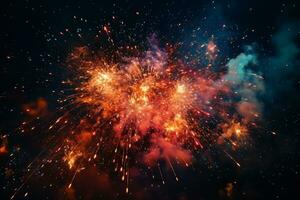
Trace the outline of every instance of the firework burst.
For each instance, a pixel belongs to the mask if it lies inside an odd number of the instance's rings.
[[[155,44],[150,44],[150,49],[135,56],[128,57],[121,57],[118,62],[113,62],[106,57],[97,55],[85,47],[76,48],[71,54],[68,60],[69,67],[74,73],[73,79],[67,82],[75,87],[75,94],[62,101],[71,104],[76,113],[69,111],[60,118],[51,128],[58,125],[62,118],[71,118],[72,123],[72,137],[76,137],[73,147],[68,143],[65,155],[63,159],[71,169],[75,167],[80,168],[84,165],[85,161],[97,160],[99,156],[108,163],[112,165],[114,170],[119,173],[122,181],[126,181],[126,192],[128,192],[130,166],[135,165],[149,167],[160,166],[159,162],[163,160],[170,166],[177,181],[178,177],[173,167],[173,162],[187,167],[192,163],[193,153],[209,145],[216,143],[220,144],[228,142],[237,148],[242,140],[247,137],[247,127],[259,113],[257,106],[252,102],[243,102],[252,108],[253,116],[246,120],[240,109],[246,107],[241,104],[239,94],[232,89],[238,84],[235,80],[229,79],[238,75],[231,72],[216,73],[210,67],[188,66],[171,55],[174,50],[168,51],[161,49]],[[241,165],[231,156],[225,152],[239,167]]]
[[[116,173],[125,184],[125,192],[129,193],[131,171],[132,167],[143,169],[157,168],[160,175],[161,182],[165,184],[165,179],[161,165],[167,165],[178,182],[179,178],[173,164],[189,167],[193,162],[195,153],[203,150],[212,145],[218,145],[229,144],[235,149],[244,144],[248,137],[248,127],[255,126],[255,122],[259,115],[259,104],[255,97],[255,93],[261,84],[256,75],[249,71],[238,74],[243,67],[254,60],[250,55],[242,54],[229,62],[225,71],[219,72],[214,71],[211,64],[211,57],[207,58],[209,62],[208,66],[198,66],[186,64],[174,55],[175,50],[172,46],[165,49],[159,48],[155,40],[150,40],[150,46],[148,50],[135,53],[131,56],[120,56],[119,50],[117,55],[101,56],[85,47],[78,47],[71,53],[67,61],[68,67],[72,73],[69,80],[62,82],[71,88],[71,94],[59,100],[62,105],[59,110],[60,116],[48,127],[49,131],[56,131],[58,136],[52,138],[57,138],[46,163],[61,162],[73,173],[67,184],[67,188],[71,188],[76,176],[90,165],[106,168],[110,171]],[[240,163],[224,149],[224,153],[240,168]],[[210,42],[207,46],[209,51],[207,55],[213,53],[211,49],[217,49],[216,44]],[[25,181],[16,191],[12,198],[25,185]],[[33,113],[36,109],[27,106],[26,109]],[[46,164],[37,163],[37,168]],[[31,171],[32,162],[28,167]]]

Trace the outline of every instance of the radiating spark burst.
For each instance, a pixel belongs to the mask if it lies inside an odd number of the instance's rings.
[[[179,178],[173,166],[174,163],[187,167],[192,164],[193,153],[212,144],[230,143],[234,149],[244,143],[240,142],[247,138],[248,126],[255,124],[252,118],[258,117],[258,112],[252,104],[258,103],[251,101],[240,103],[240,96],[234,89],[237,82],[230,83],[235,74],[231,72],[229,77],[227,72],[217,73],[210,67],[188,66],[180,60],[173,57],[174,48],[169,52],[160,48],[153,43],[149,51],[139,52],[137,56],[128,57],[124,56],[113,62],[106,56],[99,56],[85,47],[76,48],[70,55],[68,62],[71,71],[75,72],[72,79],[64,82],[74,87],[74,93],[59,102],[64,104],[61,108],[63,114],[56,119],[54,123],[49,125],[49,130],[56,129],[60,132],[70,133],[64,136],[64,141],[56,146],[55,154],[62,152],[62,160],[70,170],[74,172],[67,188],[71,187],[77,174],[92,162],[103,162],[120,175],[120,179],[126,183],[125,192],[129,193],[130,168],[134,165],[141,168],[158,167],[162,183],[165,184],[165,180],[161,166],[162,161],[168,164],[178,182]],[[240,163],[230,154],[226,150],[222,151],[240,167]],[[210,43],[207,48],[211,52],[215,51],[216,47],[214,43]],[[245,107],[250,108],[255,115],[245,114]]]
[[[170,166],[177,181],[178,178],[173,167],[174,162],[187,166],[191,165],[192,153],[211,143],[229,141],[232,145],[237,146],[238,142],[247,131],[247,124],[243,121],[243,117],[235,108],[236,102],[223,100],[235,95],[230,84],[222,74],[217,74],[207,68],[195,69],[195,66],[187,66],[180,61],[172,58],[172,55],[154,45],[151,49],[134,57],[124,57],[118,62],[111,62],[107,58],[93,55],[87,48],[78,48],[70,55],[69,62],[70,67],[76,71],[72,84],[76,85],[76,94],[72,99],[72,103],[77,105],[76,109],[85,110],[84,114],[76,117],[86,121],[84,128],[93,132],[95,137],[107,141],[101,145],[98,141],[96,151],[90,155],[89,161],[96,158],[99,149],[108,149],[113,151],[113,161],[115,170],[121,174],[121,181],[127,181],[126,193],[128,191],[129,169],[136,161],[145,166],[154,167],[161,160],[165,160]],[[207,46],[213,50],[217,47],[212,42]],[[82,129],[82,124],[75,128]],[[230,158],[237,162],[226,152]],[[107,152],[103,152],[106,158]],[[70,159],[67,163],[70,167]]]

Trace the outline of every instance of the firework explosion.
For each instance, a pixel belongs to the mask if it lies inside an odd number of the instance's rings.
[[[299,171],[299,90],[299,6],[297,2],[265,1],[176,1],[88,1],[84,2],[52,1],[37,2],[27,1],[10,1],[2,5],[2,42],[0,98],[1,103],[0,116],[0,199],[181,199],[288,199],[298,195]],[[266,16],[265,8],[273,5]]]
[[[262,78],[249,70],[245,70],[245,66],[255,62],[255,56],[243,53],[228,62],[224,70],[214,70],[212,64],[217,58],[217,46],[212,40],[205,44],[207,48],[204,58],[208,60],[208,66],[186,63],[175,56],[176,48],[169,44],[164,48],[160,48],[154,36],[148,40],[149,46],[147,51],[138,51],[135,47],[133,53],[127,48],[127,56],[121,56],[119,51],[114,55],[102,55],[95,52],[86,47],[79,47],[74,49],[67,59],[67,65],[71,74],[69,79],[63,82],[72,92],[59,100],[61,106],[58,112],[59,116],[48,126],[48,132],[57,132],[48,142],[55,144],[46,148],[49,153],[42,159],[42,153],[28,165],[28,172],[32,171],[12,196],[13,199],[36,171],[48,164],[62,162],[72,174],[66,187],[70,189],[77,175],[91,165],[98,166],[118,175],[125,185],[125,193],[129,193],[132,167],[140,169],[158,169],[162,184],[166,184],[162,166],[166,166],[174,176],[176,181],[180,180],[173,165],[188,167],[192,165],[196,154],[214,145],[229,145],[234,149],[247,144],[249,128],[256,128],[256,122],[259,117],[261,106],[256,98],[256,93],[263,89]],[[24,110],[32,116],[40,115],[47,106],[47,102],[42,98],[35,104],[24,105]],[[223,148],[224,154],[240,168],[240,163],[229,153]],[[25,132],[28,125],[25,121],[21,127],[21,132]],[[0,147],[3,152],[6,147]],[[34,125],[31,130],[35,129]]]
[[[144,52],[140,51],[133,56],[119,56],[118,62],[114,62],[107,56],[101,56],[85,47],[76,48],[70,55],[67,62],[72,75],[70,80],[64,81],[64,84],[71,86],[73,93],[59,101],[62,105],[60,109],[61,115],[50,125],[49,130],[55,130],[63,135],[54,147],[48,163],[58,158],[74,173],[67,187],[71,188],[77,174],[91,163],[103,162],[111,171],[120,175],[120,179],[125,182],[125,193],[129,192],[131,166],[142,168],[156,168],[160,173],[160,177],[163,184],[166,182],[160,165],[165,162],[178,182],[179,178],[173,166],[174,164],[189,167],[192,163],[195,153],[212,145],[230,144],[234,148],[243,145],[248,137],[248,127],[255,127],[255,122],[259,115],[259,105],[254,94],[261,89],[261,77],[243,69],[248,64],[256,60],[252,55],[241,54],[235,59],[230,60],[225,71],[215,73],[210,64],[206,66],[197,66],[186,64],[174,55],[174,47],[159,48],[156,40],[152,38],[149,42],[149,49]],[[217,46],[211,40],[207,45],[206,57],[211,62],[217,58],[216,52]],[[225,154],[239,166],[239,162],[224,149]],[[37,109],[26,106],[27,112],[33,112]],[[39,104],[44,104],[42,100]],[[17,192],[22,188],[17,188]]]

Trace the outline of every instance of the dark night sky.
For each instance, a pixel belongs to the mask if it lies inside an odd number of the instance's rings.
[[[0,36],[1,40],[0,75],[0,134],[3,141],[7,138],[8,153],[0,156],[0,199],[7,199],[20,182],[24,168],[39,152],[43,143],[43,136],[34,134],[18,134],[17,128],[26,117],[21,107],[42,97],[48,101],[48,110],[53,111],[58,107],[56,100],[60,95],[61,81],[67,79],[68,73],[65,67],[66,58],[74,47],[82,45],[105,52],[116,50],[116,46],[136,45],[141,48],[145,48],[148,35],[155,33],[161,44],[170,43],[180,45],[179,54],[196,55],[192,42],[206,42],[213,35],[220,49],[221,65],[241,53],[246,45],[252,45],[260,63],[254,70],[261,72],[265,80],[266,92],[259,97],[264,106],[261,127],[252,134],[252,145],[237,155],[243,167],[238,168],[216,150],[212,152],[213,163],[210,167],[204,155],[200,155],[195,165],[195,169],[184,170],[178,169],[180,176],[183,177],[180,183],[170,180],[168,184],[159,188],[151,188],[151,181],[138,180],[145,183],[142,187],[137,183],[136,188],[148,192],[148,199],[244,199],[295,199],[299,198],[300,180],[300,150],[299,146],[300,98],[300,62],[299,58],[300,24],[300,1],[259,0],[187,1],[183,0],[173,1],[106,1],[102,0],[70,1],[57,0],[41,1],[1,1],[1,27]],[[59,185],[54,189],[40,189],[38,181],[33,180],[30,187],[24,189],[19,198],[24,198],[25,191],[30,191],[26,199],[66,199],[66,195],[61,197]],[[113,198],[109,193],[120,192],[111,188],[102,190],[95,196],[85,195],[94,189],[83,189],[76,195],[76,199]],[[110,27],[115,46],[110,46],[106,35],[101,32],[104,25]],[[233,183],[233,191],[230,197],[226,195],[226,187]],[[136,199],[136,196],[123,197],[119,198]],[[18,156],[10,157],[11,152]],[[42,127],[43,123],[36,125]]]

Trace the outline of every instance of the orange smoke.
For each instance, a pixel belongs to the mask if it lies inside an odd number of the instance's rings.
[[[37,100],[31,103],[27,104],[26,103],[23,107],[23,111],[27,114],[34,117],[36,116],[40,116],[46,114],[47,112],[48,103],[47,102],[44,98],[38,98]]]

